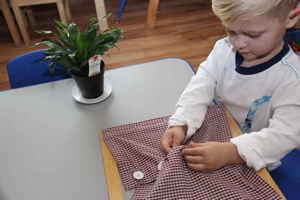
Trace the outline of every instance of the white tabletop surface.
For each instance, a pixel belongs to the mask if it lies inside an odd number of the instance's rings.
[[[113,89],[112,95],[106,101],[92,105],[86,105],[78,103],[72,98],[71,93],[74,82],[70,79],[17,89],[0,92],[0,200],[104,200],[108,198],[101,153],[97,135],[102,129],[118,125],[130,123],[172,114],[178,98],[193,74],[191,67],[185,60],[170,58],[106,71],[105,76],[111,81]]]

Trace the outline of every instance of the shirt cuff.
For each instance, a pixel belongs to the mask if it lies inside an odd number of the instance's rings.
[[[187,131],[184,141],[184,143],[195,133],[196,129],[196,128],[191,127],[190,123],[187,122],[189,121],[174,119],[175,118],[170,118],[168,124],[168,128],[174,126],[187,126]]]
[[[266,165],[266,164],[259,154],[248,144],[246,138],[244,140],[243,136],[247,136],[248,135],[243,135],[241,136],[240,136],[233,138],[230,139],[230,142],[236,145],[238,152],[241,157],[246,163],[248,167],[252,167],[253,168],[257,171],[267,166]]]

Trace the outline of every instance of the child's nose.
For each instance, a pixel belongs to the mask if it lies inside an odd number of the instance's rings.
[[[241,36],[237,36],[233,38],[232,41],[233,46],[237,49],[235,50],[245,49],[243,48],[247,47],[247,41]]]

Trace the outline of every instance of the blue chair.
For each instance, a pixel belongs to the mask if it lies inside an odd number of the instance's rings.
[[[270,172],[271,175],[276,183],[280,188],[283,193],[287,199],[288,200],[299,200],[300,194],[300,169],[299,171],[300,165],[300,150],[297,149],[291,152],[282,159],[282,165],[276,169]]]
[[[285,38],[285,41],[289,43],[289,44],[295,52],[299,53],[300,51],[300,30],[298,29],[292,28],[290,29],[289,29],[285,35],[284,40]]]
[[[116,14],[116,20],[119,21],[121,20],[123,13],[125,9],[126,3],[127,5],[127,0],[120,0],[120,1]]]
[[[55,66],[56,70],[53,74],[49,72],[48,67],[48,63],[42,59],[46,56],[42,50],[37,50],[17,57],[10,61],[7,65],[7,70],[11,87],[12,89],[38,84],[60,80],[65,79],[71,77],[67,73],[62,67],[57,65]]]
[[[300,31],[299,29],[291,28],[290,30],[289,28],[285,35],[285,38],[284,39],[289,42],[292,41],[299,41],[300,39]]]

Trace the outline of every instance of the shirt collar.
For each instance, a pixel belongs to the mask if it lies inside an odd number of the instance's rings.
[[[259,73],[266,70],[271,67],[282,59],[289,51],[289,47],[287,42],[285,42],[283,47],[281,51],[276,55],[268,61],[265,62],[260,64],[249,67],[244,67],[240,65],[243,63],[244,58],[237,52],[236,53],[236,72],[237,72],[244,75],[250,75]]]

